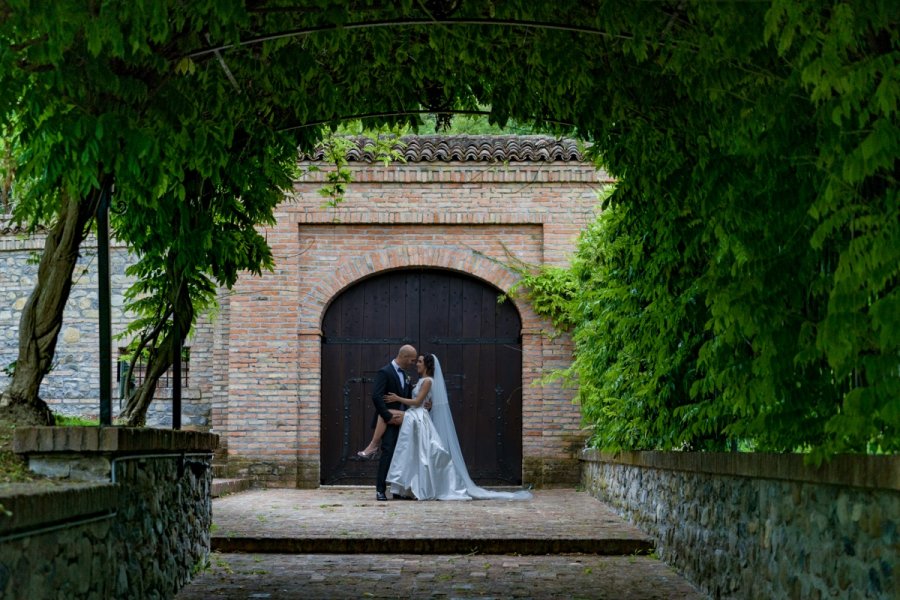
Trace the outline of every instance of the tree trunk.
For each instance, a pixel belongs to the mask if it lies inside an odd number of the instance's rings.
[[[63,318],[63,313],[70,294],[74,270],[78,260],[80,245],[86,237],[89,223],[93,217],[99,198],[99,191],[82,201],[63,192],[63,203],[57,221],[49,231],[39,265],[37,282],[22,312],[19,329],[19,351],[10,385],[0,396],[0,406],[20,415],[31,413],[34,423],[53,424],[53,416],[47,405],[39,396],[40,386],[45,375],[50,371]]]
[[[191,330],[194,311],[193,305],[186,284],[177,287],[173,317],[179,324],[180,335],[176,339],[174,328],[170,328],[166,333],[162,341],[150,357],[142,383],[128,398],[125,408],[119,417],[119,422],[125,426],[134,427],[141,427],[146,425],[146,414],[154,397],[158,381],[173,364],[175,353],[180,351],[184,342]]]

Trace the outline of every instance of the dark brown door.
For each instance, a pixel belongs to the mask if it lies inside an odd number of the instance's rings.
[[[522,462],[521,320],[510,302],[497,303],[499,291],[477,279],[454,272],[435,270],[400,270],[369,278],[344,291],[329,307],[323,320],[321,475],[322,484],[374,484],[377,461],[358,460],[355,453],[366,446],[372,434],[373,405],[370,399],[375,372],[394,358],[401,344],[412,343],[420,353],[434,353],[441,361],[462,452],[474,482],[484,485],[520,485]]]

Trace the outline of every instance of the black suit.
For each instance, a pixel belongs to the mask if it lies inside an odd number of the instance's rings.
[[[386,478],[393,455],[400,427],[389,423],[391,416],[389,409],[406,410],[406,405],[399,402],[385,403],[383,396],[392,392],[401,397],[411,398],[411,386],[407,383],[401,384],[399,376],[393,364],[389,363],[377,372],[372,398],[378,416],[384,419],[387,424],[386,429],[381,441],[381,454],[376,479],[376,491],[386,493]]]

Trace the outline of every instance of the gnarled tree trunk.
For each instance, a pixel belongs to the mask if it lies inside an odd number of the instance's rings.
[[[10,385],[0,396],[0,411],[7,413],[14,422],[53,424],[53,416],[47,405],[39,396],[40,386],[45,375],[50,371],[63,318],[63,313],[70,294],[74,270],[78,259],[80,246],[87,234],[89,224],[94,215],[99,197],[99,191],[88,198],[80,199],[63,193],[63,202],[57,221],[49,230],[39,265],[37,282],[22,312],[19,330],[19,351]]]

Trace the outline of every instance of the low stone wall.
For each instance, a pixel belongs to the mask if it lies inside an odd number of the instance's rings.
[[[805,466],[801,456],[789,455],[642,452],[609,454],[586,449],[583,453],[583,484],[593,496],[605,502],[655,539],[660,557],[714,598],[863,598],[894,599],[900,596],[900,457],[870,456],[841,456],[820,469]]]
[[[106,428],[45,428],[17,430],[13,449],[27,457],[34,471],[57,476],[53,481],[7,486],[0,494],[0,590],[1,598],[171,598],[189,580],[193,572],[207,561],[210,546],[212,455],[218,441],[214,435],[192,432]]]

